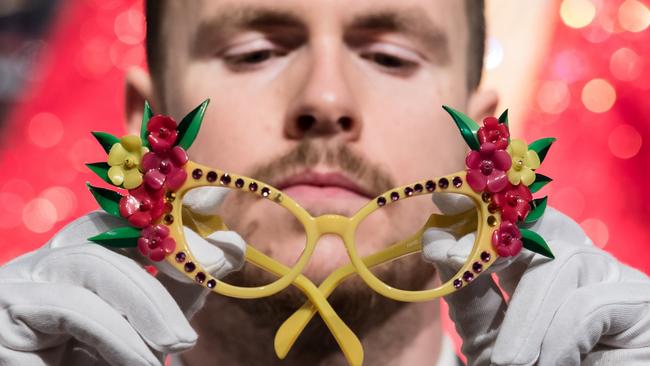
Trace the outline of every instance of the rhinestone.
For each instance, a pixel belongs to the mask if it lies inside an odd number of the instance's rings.
[[[412,196],[413,194],[413,189],[411,187],[407,187],[406,189],[405,187],[404,194],[407,196]]]
[[[262,196],[264,197],[268,197],[270,194],[270,189],[267,187],[263,187],[261,191]]]
[[[213,171],[211,171],[207,173],[206,178],[208,182],[215,182],[217,179],[217,173]]]
[[[455,279],[453,282],[453,286],[457,289],[461,287],[462,285],[462,281],[459,279]]]
[[[483,251],[480,256],[482,261],[485,262],[489,262],[491,260],[491,256],[489,252]]]
[[[378,199],[377,197],[377,203],[379,207],[380,205],[380,207],[385,205],[386,203],[386,199],[383,197],[379,197]]]
[[[487,208],[490,213],[496,213],[498,209],[498,207],[495,203],[491,202],[492,203],[489,203]]]
[[[184,270],[187,272],[193,272],[196,268],[195,264],[191,262],[187,262],[184,267]]]
[[[258,186],[255,182],[251,182],[249,185],[249,190],[253,192],[257,191]]]
[[[415,192],[418,193],[422,192],[423,188],[423,186],[422,185],[418,183],[419,184],[415,184],[414,187]]]
[[[449,180],[446,178],[440,178],[438,182],[438,186],[442,189],[444,189],[448,188],[449,184]]]
[[[487,222],[489,226],[493,227],[497,224],[497,220],[495,216],[490,215],[487,219]]]
[[[206,275],[202,272],[198,272],[195,277],[195,279],[198,283],[202,284],[205,280],[206,279]]]
[[[390,196],[392,201],[397,201],[399,198],[399,193],[397,192],[392,192]]]
[[[163,220],[166,225],[169,225],[173,223],[174,222],[174,218],[173,215],[169,214],[166,214]]]
[[[472,268],[475,273],[480,273],[482,271],[483,267],[483,265],[482,264],[478,262],[474,262]]]
[[[175,200],[176,194],[175,192],[167,191],[165,195],[165,200],[168,202],[173,202]]]
[[[454,187],[459,188],[462,186],[463,182],[461,178],[457,176],[455,176],[452,180]]]
[[[435,190],[435,184],[432,180],[428,180],[425,184],[425,187],[428,192],[431,192]]]
[[[482,195],[482,200],[487,203],[490,202],[491,198],[491,194],[488,192],[484,192]]]
[[[175,257],[175,258],[178,263],[181,263],[185,261],[186,259],[186,254],[183,252],[178,252]]]
[[[216,281],[214,279],[210,279],[212,280],[207,281],[207,287],[211,289],[215,287],[216,285]]]
[[[463,275],[463,279],[467,282],[471,282],[474,278],[474,275],[469,271],[465,271]]]
[[[238,188],[242,188],[244,185],[244,180],[240,178],[238,178],[235,182],[235,186]]]
[[[201,169],[197,168],[198,169],[194,169],[192,173],[192,177],[197,180],[201,178],[203,174],[203,171]]]
[[[231,182],[231,178],[228,173],[224,173],[221,177],[220,182],[223,185],[227,185]]]

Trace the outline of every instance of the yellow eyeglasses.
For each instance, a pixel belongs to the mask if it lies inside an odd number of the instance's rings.
[[[499,256],[516,255],[522,246],[552,257],[543,239],[524,227],[542,215],[546,200],[533,200],[531,194],[551,180],[535,172],[552,143],[549,139],[521,147],[520,140],[510,141],[507,126],[507,115],[488,121],[481,127],[459,112],[445,106],[471,149],[467,159],[467,170],[440,177],[423,180],[389,190],[371,200],[350,217],[336,214],[326,214],[314,217],[291,197],[265,182],[202,165],[189,160],[185,152],[197,135],[207,105],[206,101],[186,116],[179,124],[165,116],[154,116],[146,103],[141,136],[126,136],[120,139],[105,133],[93,133],[108,153],[108,161],[87,165],[107,182],[129,190],[128,196],[90,185],[91,191],[102,208],[114,215],[126,219],[130,225],[89,238],[94,242],[110,246],[137,246],[143,254],[155,261],[165,260],[197,284],[221,295],[244,299],[253,299],[275,295],[292,284],[305,294],[308,301],[281,325],[276,334],[274,346],[278,357],[284,358],[313,316],[318,313],[335,338],[350,365],[362,365],[363,350],[359,339],[340,318],[326,299],[344,280],[356,274],[373,290],[390,299],[410,302],[431,300],[462,289],[487,270]],[[450,280],[434,288],[405,288],[381,267],[422,249],[421,237],[424,231],[434,227],[443,228],[459,236],[476,230],[477,234],[473,248],[466,262]],[[247,241],[246,261],[272,276],[260,276],[245,283],[232,283],[212,277],[198,262],[184,238],[183,225],[206,237],[219,230],[235,230]],[[333,271],[318,287],[304,273],[320,239],[330,233],[341,238],[350,261]],[[229,189],[219,214],[201,215],[184,208],[183,199],[188,192],[207,185]],[[437,215],[431,199],[433,192],[464,195],[474,203],[475,209],[453,216]],[[401,222],[402,230],[393,229],[390,222]]]

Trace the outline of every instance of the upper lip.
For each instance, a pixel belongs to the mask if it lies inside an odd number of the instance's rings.
[[[279,181],[276,188],[282,190],[290,186],[303,184],[324,187],[340,187],[354,192],[360,195],[372,198],[372,195],[365,189],[346,176],[338,172],[318,172],[308,170],[285,178]]]

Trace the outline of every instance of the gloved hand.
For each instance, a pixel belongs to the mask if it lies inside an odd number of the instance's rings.
[[[515,259],[506,260],[500,259],[491,268],[498,276],[500,285],[510,298],[507,302],[490,275],[484,273],[465,288],[444,298],[449,305],[450,315],[463,342],[462,351],[472,365],[650,365],[650,279],[643,273],[621,263],[606,252],[596,247],[575,222],[552,208],[547,208],[545,215],[531,228],[545,239],[556,257],[552,260],[524,249]],[[431,229],[423,234],[423,257],[437,267],[443,281],[449,279],[463,264],[473,246],[475,232],[458,239],[443,230]],[[457,213],[469,207],[462,199],[446,199],[437,194],[433,200],[444,213]]]
[[[14,259],[0,268],[0,365],[63,365],[68,366],[109,365],[161,365],[164,354],[186,350],[195,344],[197,337],[188,320],[202,305],[209,291],[193,284],[165,262],[156,263],[159,273],[156,279],[135,262],[153,264],[134,250],[110,250],[96,244],[88,242],[87,238],[118,226],[124,226],[124,221],[97,210],[73,222],[60,231],[42,248]],[[185,227],[186,239],[198,261],[217,278],[241,267],[244,261],[245,243],[236,233],[224,231],[216,232],[205,239]],[[207,192],[195,191],[185,202],[205,213],[219,203],[222,196],[218,188],[210,188]]]

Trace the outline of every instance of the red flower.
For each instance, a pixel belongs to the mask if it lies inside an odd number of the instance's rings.
[[[506,151],[496,149],[496,145],[490,142],[486,142],[480,145],[480,151],[471,150],[466,159],[466,163],[468,168],[467,175],[467,182],[474,191],[481,192],[487,190],[492,193],[499,192],[507,186],[508,180],[505,172],[511,167],[512,161],[511,157]]]
[[[492,244],[499,256],[507,257],[516,255],[521,251],[523,244],[520,232],[516,225],[508,221],[503,221],[498,230],[495,230],[492,236]]]
[[[151,225],[144,228],[141,232],[141,236],[138,240],[138,249],[144,256],[148,256],[152,260],[158,262],[163,260],[166,255],[174,252],[176,245],[175,240],[169,236],[169,229],[163,225]]]
[[[524,221],[530,210],[530,203],[533,198],[529,188],[523,184],[519,184],[516,186],[508,183],[508,187],[502,191],[493,195],[493,201],[501,210],[501,216],[504,221],[509,221],[515,223],[519,220]]]
[[[172,149],[160,152],[150,152],[144,155],[142,159],[142,167],[145,173],[143,178],[146,186],[154,190],[159,190],[165,185],[170,190],[174,191],[181,187],[187,178],[187,174],[183,167],[189,159],[186,153],[180,146],[174,146]]]
[[[488,117],[483,120],[484,126],[478,129],[477,133],[478,139],[481,144],[488,142],[495,144],[497,149],[502,150],[506,149],[508,145],[509,131],[506,125],[499,122],[497,118],[493,117]]]
[[[129,191],[129,195],[125,196],[120,199],[119,205],[120,215],[128,220],[131,225],[140,228],[144,227],[159,219],[168,208],[164,201],[162,190],[155,191],[148,189],[143,185],[137,188]]]
[[[147,139],[153,151],[160,152],[170,149],[176,141],[178,133],[176,132],[177,124],[171,117],[160,115],[156,115],[150,119],[147,125],[147,131],[149,132]]]

